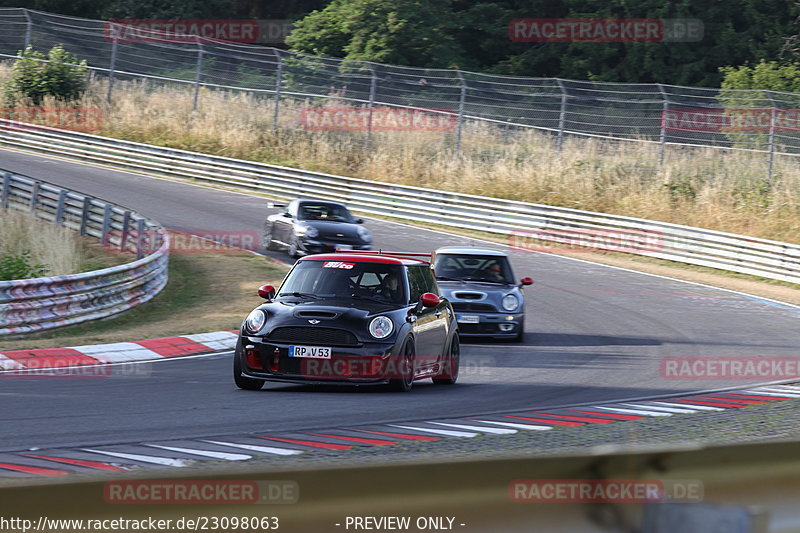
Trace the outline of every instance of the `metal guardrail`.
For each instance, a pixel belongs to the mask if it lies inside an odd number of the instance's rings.
[[[0,208],[26,210],[41,218],[77,231],[81,236],[97,237],[106,249],[136,254],[137,259],[129,263],[93,271],[67,275],[0,282],[0,337],[36,332],[110,316],[150,300],[163,289],[167,281],[168,251],[168,236],[158,224],[126,208],[39,180],[0,170],[2,181],[0,192]]]
[[[0,119],[0,146],[104,165],[108,167],[258,192],[281,198],[309,196],[343,201],[357,210],[366,213],[508,236],[511,247],[546,251],[555,247],[584,248],[617,251],[714,268],[800,284],[800,245],[644,219],[629,217],[352,178],[191,152],[13,122]]]

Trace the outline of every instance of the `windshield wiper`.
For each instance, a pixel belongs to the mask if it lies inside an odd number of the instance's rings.
[[[285,293],[281,293],[278,295],[282,297],[285,296],[292,296],[296,297],[305,298],[317,299],[318,297],[317,295],[309,293],[297,292],[283,292]]]
[[[351,294],[351,298],[361,300],[365,300],[384,305],[393,305],[392,303],[385,300],[381,300],[374,298],[355,294]]]

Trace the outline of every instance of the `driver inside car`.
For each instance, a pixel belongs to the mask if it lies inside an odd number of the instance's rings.
[[[396,273],[390,272],[383,279],[381,287],[378,292],[377,295],[382,297],[390,301],[397,301],[400,297],[399,282],[399,278]]]

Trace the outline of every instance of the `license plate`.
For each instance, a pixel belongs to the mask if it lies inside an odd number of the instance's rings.
[[[335,248],[337,250],[352,250],[354,246],[350,245],[343,244],[341,245],[336,245]]]
[[[291,357],[309,358],[322,359],[331,359],[331,347],[303,346],[290,346],[288,356]]]
[[[480,322],[480,318],[479,315],[461,315],[456,319],[460,323],[471,324],[475,324]]]

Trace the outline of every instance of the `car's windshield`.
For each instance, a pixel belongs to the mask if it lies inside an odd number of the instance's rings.
[[[398,305],[407,302],[406,286],[401,265],[367,262],[306,260],[295,265],[279,290],[279,296],[292,298],[303,294],[305,299],[312,297],[320,300],[331,299],[349,299],[378,302],[387,304]]]
[[[434,269],[437,279],[444,280],[455,280],[478,281],[513,284],[513,274],[507,257],[490,255],[456,254],[441,254],[436,254]]]
[[[298,214],[298,220],[314,220],[338,222],[354,223],[353,217],[345,207],[339,204],[325,203],[303,203],[299,205]]]

